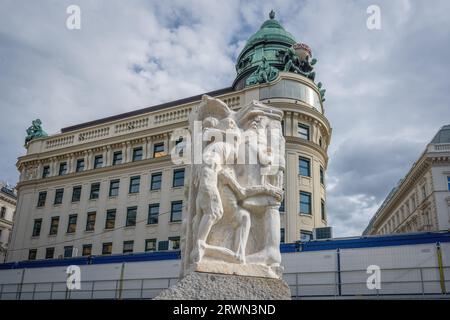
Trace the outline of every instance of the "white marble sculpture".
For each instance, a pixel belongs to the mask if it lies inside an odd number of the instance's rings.
[[[186,213],[183,218],[182,257],[182,276],[193,271],[277,278],[281,277],[281,257],[279,249],[280,237],[280,225],[279,208],[283,194],[282,188],[285,165],[284,154],[284,141],[281,128],[282,111],[255,101],[237,111],[233,111],[221,100],[203,96],[202,101],[192,112],[189,120],[191,140],[189,153],[190,157],[189,186],[186,191],[187,203]]]

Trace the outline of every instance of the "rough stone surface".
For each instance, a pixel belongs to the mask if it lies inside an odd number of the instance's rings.
[[[158,300],[291,300],[291,293],[289,287],[283,280],[270,278],[255,277],[194,272],[186,276],[174,286],[161,292],[155,299]]]

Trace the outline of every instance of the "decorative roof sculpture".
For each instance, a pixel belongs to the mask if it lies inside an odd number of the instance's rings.
[[[42,129],[42,123],[40,119],[36,119],[32,121],[32,125],[31,126],[27,128],[26,133],[27,131],[27,137],[26,135],[24,147],[28,147],[29,142],[35,138],[46,137],[48,136],[46,132]]]

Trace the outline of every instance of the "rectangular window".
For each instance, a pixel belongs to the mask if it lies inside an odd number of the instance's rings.
[[[285,125],[284,120],[281,120],[281,126],[282,134],[284,137],[285,133]]]
[[[76,172],[80,172],[84,171],[85,167],[85,160],[83,159],[77,159],[76,168]]]
[[[179,250],[180,248],[180,238],[179,236],[177,237],[169,237],[169,246],[171,250]]]
[[[307,192],[300,192],[300,213],[305,214],[311,214],[311,194]]]
[[[156,224],[158,223],[159,209],[159,204],[151,204],[149,205],[148,218],[148,224]]]
[[[158,251],[164,251],[169,249],[169,241],[159,241],[158,244]]]
[[[71,258],[73,255],[73,246],[65,246],[64,249],[64,258]]]
[[[448,190],[450,191],[450,176],[447,177]]]
[[[4,219],[6,215],[6,207],[2,206],[4,207],[1,207],[0,218]]]
[[[79,202],[81,197],[81,194],[82,186],[74,186],[73,189],[72,198],[72,202]]]
[[[46,191],[42,191],[44,192],[39,192],[38,199],[37,207],[41,207],[45,206],[46,199],[47,193]]]
[[[59,216],[56,216],[51,218],[51,222],[50,226],[49,235],[56,235],[58,231],[59,223]]]
[[[299,174],[302,176],[310,177],[310,160],[306,158],[300,157],[299,158]]]
[[[112,253],[112,244],[113,246],[112,242],[106,242],[108,243],[103,243],[102,246],[102,255],[108,255]]]
[[[111,182],[110,180],[110,184],[109,195],[110,197],[114,197],[118,196],[119,192],[120,180],[112,180]]]
[[[111,210],[107,210],[106,215],[105,229],[112,229],[115,227],[116,209],[109,209]]]
[[[298,136],[303,139],[308,140],[310,139],[310,131],[309,126],[304,125],[299,123],[298,126]]]
[[[97,155],[99,156],[95,156],[94,161],[94,169],[100,168],[103,167],[103,156],[101,155]]]
[[[42,219],[35,219],[34,222],[32,234],[33,237],[37,237],[40,236],[41,227],[42,225]]]
[[[136,225],[137,207],[128,207],[127,210],[126,222],[126,226],[134,226]]]
[[[156,173],[153,173],[151,176],[151,185],[150,189],[153,190],[159,190],[161,189],[162,177],[162,173],[160,172]]]
[[[83,244],[82,251],[82,256],[91,256],[92,254],[92,244],[85,244],[84,246]]]
[[[59,175],[61,176],[66,174],[67,172],[67,163],[65,162],[61,163],[60,162],[59,171]]]
[[[37,253],[37,249],[29,249],[28,261],[29,260],[36,260]]]
[[[43,169],[42,178],[45,178],[49,176],[50,174],[50,166],[46,165],[48,166],[44,166]]]
[[[132,161],[137,161],[142,160],[143,153],[143,149],[142,147],[138,147],[133,149]]]
[[[91,186],[90,195],[90,199],[97,199],[99,198],[100,188],[100,183],[92,183]]]
[[[279,209],[279,212],[285,212],[285,200],[283,197],[283,201],[282,199]]]
[[[181,221],[182,217],[182,201],[174,201],[172,202],[171,203],[171,216],[170,221],[172,222],[176,222]]]
[[[312,232],[304,230],[300,230],[300,241],[303,242],[312,240]]]
[[[145,249],[146,253],[148,251],[156,251],[156,243],[157,239],[146,239],[145,242]]]
[[[325,185],[324,180],[324,168],[323,170],[322,166],[320,166],[320,183],[323,185]]]
[[[67,229],[67,233],[74,233],[76,230],[77,218],[77,214],[71,214],[73,215],[69,215],[68,225]]]
[[[63,199],[64,189],[60,188],[62,189],[56,189],[55,194],[54,202],[55,206],[57,204],[61,204]]]
[[[54,254],[55,248],[53,247],[49,247],[51,248],[46,248],[45,259],[52,259],[54,258]]]
[[[173,171],[173,187],[177,187],[182,186],[184,185],[184,181],[185,171],[184,169],[177,169]]]
[[[322,198],[321,203],[321,216],[322,220],[326,220],[326,209],[324,200]]]
[[[140,180],[140,176],[135,176],[130,178],[129,191],[129,193],[137,193],[139,192]]]
[[[113,156],[113,160],[112,164],[115,165],[117,165],[122,163],[122,151],[116,151],[118,152],[114,152]]]
[[[158,143],[154,145],[153,152],[153,157],[156,158],[160,157],[165,156],[164,147],[164,143]]]
[[[426,190],[426,188],[424,184],[421,188],[422,192],[422,198],[425,199],[426,199],[427,195]]]
[[[281,228],[280,231],[280,243],[285,243],[285,228]]]
[[[86,227],[86,231],[94,231],[95,227],[96,216],[96,212],[89,212],[87,215]]]
[[[134,241],[130,240],[132,241],[124,241],[123,244],[123,252],[124,254],[129,253],[133,253]]]

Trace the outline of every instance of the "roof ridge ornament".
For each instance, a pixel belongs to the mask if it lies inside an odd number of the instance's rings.
[[[272,9],[269,14],[269,17],[272,21],[275,17],[275,13],[273,9]]]

